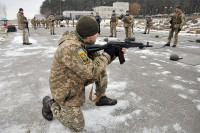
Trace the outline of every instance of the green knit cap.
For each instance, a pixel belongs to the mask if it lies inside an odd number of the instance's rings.
[[[95,35],[97,32],[98,34],[99,28],[97,23],[93,18],[86,16],[81,17],[78,21],[76,26],[76,30],[79,35],[84,38],[85,37],[89,37]]]

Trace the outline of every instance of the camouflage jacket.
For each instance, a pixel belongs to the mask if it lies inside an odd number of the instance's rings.
[[[50,24],[54,25],[55,18],[52,14],[51,16],[50,14],[49,19]]]
[[[147,17],[146,20],[146,24],[147,26],[151,26],[152,24],[152,18],[151,17]]]
[[[182,28],[185,23],[185,17],[184,13],[180,12],[178,13],[173,13],[171,18],[170,23],[172,24],[173,28],[177,28],[182,29]]]
[[[124,27],[130,27],[133,22],[133,17],[130,15],[125,15],[123,19],[122,20],[124,23]]]
[[[91,84],[91,80],[95,81],[99,76],[102,71],[105,70],[106,66],[110,63],[110,56],[106,53],[104,52],[99,56],[92,60],[88,57],[87,53],[83,47],[83,42],[75,35],[77,34],[68,33],[70,34],[66,34],[59,40],[59,45],[54,55],[54,58],[50,73],[50,77],[49,80],[51,92],[54,99],[57,102],[62,106],[83,106],[85,102],[85,87],[88,83],[89,81]]]
[[[46,24],[49,24],[49,18],[46,18]]]
[[[112,14],[111,19],[110,20],[111,24],[118,24],[118,18],[117,14]]]
[[[18,16],[18,21],[20,25],[21,29],[25,29],[26,28],[26,24],[27,20],[26,21],[25,17],[23,13],[19,13]]]

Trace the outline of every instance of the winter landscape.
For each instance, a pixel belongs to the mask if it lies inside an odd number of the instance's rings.
[[[106,107],[98,107],[88,99],[91,86],[88,86],[86,90],[86,107],[82,107],[86,125],[83,132],[88,133],[98,132],[100,133],[104,132],[108,133],[113,132],[120,133],[124,132],[137,133],[198,133],[200,130],[200,92],[199,88],[200,84],[200,44],[195,41],[200,38],[199,34],[186,33],[188,31],[182,31],[179,36],[179,42],[177,48],[168,47],[160,48],[166,43],[168,35],[168,31],[163,31],[153,30],[147,35],[142,34],[144,26],[141,28],[135,28],[133,36],[135,37],[137,42],[141,42],[145,44],[148,42],[154,47],[141,50],[137,48],[129,48],[125,54],[126,62],[121,66],[117,58],[114,62],[107,67],[107,71],[109,80],[107,92],[107,96],[118,99],[118,103],[116,106]],[[71,24],[70,27],[60,27],[55,29],[56,36],[50,36],[48,29],[39,28],[37,31],[30,28],[30,41],[33,45],[22,45],[22,33],[19,29],[17,32],[9,33],[7,37],[3,39],[0,45],[0,61],[1,65],[0,70],[1,75],[0,80],[0,96],[1,100],[0,105],[0,132],[5,133],[65,133],[70,131],[66,128],[56,119],[50,122],[45,120],[41,115],[42,103],[43,97],[47,95],[51,96],[49,85],[49,74],[55,50],[57,49],[57,42],[66,30],[71,31],[75,29]],[[102,23],[102,31],[98,38],[97,44],[104,44],[103,39],[109,36],[109,27],[104,26],[107,20]],[[171,54],[177,54],[184,59],[177,61],[172,61],[168,59]],[[124,40],[124,29],[118,26],[117,30],[118,38]],[[159,34],[159,38],[154,37]]]
[[[125,63],[121,65],[117,57],[106,69],[108,77],[108,86],[106,94],[109,98],[117,99],[118,103],[113,106],[97,106],[89,100],[89,93],[93,85],[86,86],[86,106],[82,107],[85,122],[85,126],[81,133],[200,133],[200,15],[200,0],[145,0],[141,1],[137,0],[106,0],[100,0],[96,1],[88,0],[39,0],[29,1],[25,0],[17,1],[10,0],[4,1],[0,1],[0,32],[0,133],[71,133],[71,131],[60,123],[54,115],[53,121],[47,121],[42,115],[42,99],[47,95],[52,98],[49,85],[49,75],[55,52],[58,47],[58,42],[65,31],[75,31],[77,22],[77,16],[90,15],[91,11],[97,14],[97,10],[102,18],[101,23],[101,33],[98,37],[96,43],[102,45],[107,43],[103,39],[123,41],[125,37],[124,23],[119,19],[117,30],[117,38],[110,37],[110,15],[114,9],[119,15],[129,9],[135,20],[134,30],[131,36],[135,37],[135,41],[154,46],[143,49],[133,48],[126,49],[125,58]],[[185,20],[185,24],[178,35],[178,42],[177,47],[173,48],[174,37],[172,39],[170,47],[162,47],[167,43],[170,27],[170,18],[177,5],[181,5],[186,16]],[[57,20],[62,18],[61,25],[65,27],[55,26],[55,35],[50,35],[50,29],[40,28],[34,29],[30,21],[34,17],[39,20],[48,18],[51,13],[54,13]],[[22,40],[23,32],[18,27],[17,15],[19,8],[23,8],[25,15],[28,19],[29,25],[29,40],[32,45],[24,45]],[[153,19],[150,34],[143,34],[146,23],[145,17],[150,15]],[[17,32],[7,32],[8,30],[4,25],[3,19],[8,19],[8,25],[15,25]],[[171,54],[177,54],[181,59],[177,61],[170,60]],[[69,28],[67,25],[66,19],[69,19]],[[75,19],[74,26],[72,19]],[[93,100],[96,95],[93,94]]]

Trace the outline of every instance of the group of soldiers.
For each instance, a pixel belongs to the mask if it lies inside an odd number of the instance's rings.
[[[56,27],[60,27],[59,26],[61,27],[62,23],[61,25],[61,20],[56,20],[53,14],[50,15],[50,16],[45,19],[44,18],[40,20],[41,19],[36,19],[36,17],[34,17],[31,21],[31,23],[34,29],[41,28],[49,29],[50,27],[50,33],[51,35],[55,35],[54,28],[56,24]],[[66,21],[66,24],[69,28],[69,19],[64,20]]]
[[[182,28],[185,23],[185,16],[183,12],[181,10],[181,6],[177,6],[175,11],[172,15],[170,22],[171,25],[168,38],[168,42],[163,46],[170,46],[171,38],[173,37],[173,33],[175,32],[175,36],[174,43],[172,47],[176,47],[178,40],[178,34],[182,29]],[[126,15],[124,16],[122,16],[122,21],[124,24],[125,33],[126,37],[127,38],[131,37],[131,30],[133,34],[134,23],[135,23],[133,16],[130,15],[128,10],[127,12],[126,10]],[[116,28],[118,24],[118,20],[119,18],[115,12],[115,10],[113,10],[112,15],[110,19],[110,34],[112,34],[108,37],[115,37],[117,36],[117,32]],[[148,15],[146,19],[145,30],[143,34],[149,34],[152,24],[153,21],[150,15]]]

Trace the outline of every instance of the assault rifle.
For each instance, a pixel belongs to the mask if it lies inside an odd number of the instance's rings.
[[[144,49],[146,47],[153,47],[151,44],[150,46],[148,41],[146,45],[142,43],[135,42],[128,39],[129,40],[121,41],[108,41],[107,44],[103,45],[93,44],[95,45],[84,45],[84,49],[86,49],[86,50],[89,54],[92,53],[105,49],[112,47],[114,47],[118,49],[119,51],[118,56],[120,64],[123,64],[125,61],[124,55],[122,51],[121,50],[122,48],[126,48],[137,47],[141,49]]]

